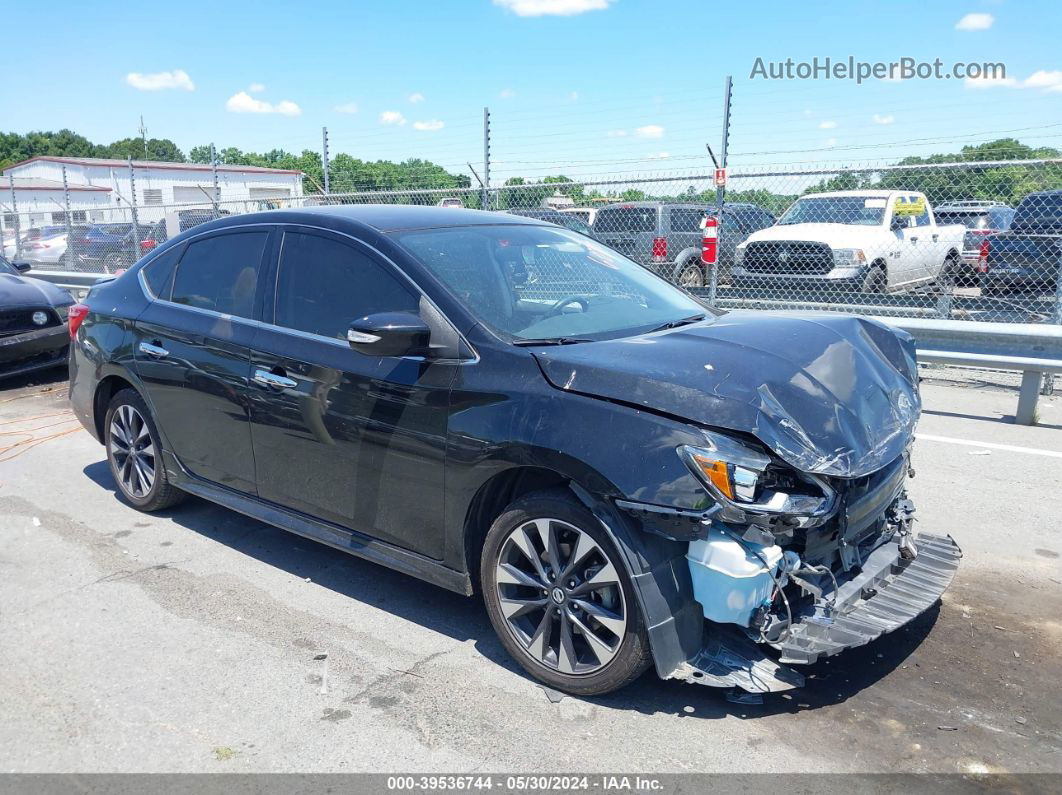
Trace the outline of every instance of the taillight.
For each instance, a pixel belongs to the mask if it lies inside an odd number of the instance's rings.
[[[991,245],[989,239],[984,239],[981,243],[980,247],[977,271],[981,273],[988,273],[988,261]]]
[[[156,240],[151,239],[145,239],[140,242],[140,247],[141,253],[145,253],[151,250],[157,246]]]
[[[713,217],[706,217],[702,243],[702,252],[701,259],[704,264],[709,265],[715,265],[717,260],[718,220]]]
[[[652,257],[654,261],[666,261],[668,254],[668,242],[666,237],[657,237],[653,239],[652,246]]]
[[[70,338],[74,339],[79,328],[89,312],[89,307],[84,304],[78,303],[69,307],[67,315],[68,326]]]

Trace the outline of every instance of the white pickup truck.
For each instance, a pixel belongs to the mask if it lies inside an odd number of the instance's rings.
[[[773,226],[754,233],[736,249],[732,278],[733,285],[749,287],[810,286],[867,292],[899,291],[934,283],[949,286],[960,270],[965,227],[960,224],[938,226],[926,196],[914,191],[855,190],[812,194],[799,198]]]

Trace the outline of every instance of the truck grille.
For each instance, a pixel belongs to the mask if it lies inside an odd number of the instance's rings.
[[[763,241],[749,243],[746,247],[743,266],[747,271],[755,273],[780,274],[827,275],[833,268],[833,257],[830,247],[823,243],[800,241]]]
[[[50,307],[31,307],[0,311],[0,336],[9,336],[58,325],[60,321],[54,309]],[[34,323],[32,319],[33,313],[43,311],[48,317],[48,321],[43,326]]]

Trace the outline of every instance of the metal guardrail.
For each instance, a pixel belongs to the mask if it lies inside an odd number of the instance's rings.
[[[1062,325],[971,322],[938,319],[879,317],[873,319],[910,333],[915,338],[919,362],[961,366],[968,366],[1021,371],[1022,378],[1015,418],[1015,424],[1032,425],[1037,423],[1037,405],[1044,373],[1062,373]]]
[[[82,298],[92,286],[99,282],[114,279],[113,275],[72,271],[49,271],[32,269],[24,275],[48,282],[67,290],[76,298]]]

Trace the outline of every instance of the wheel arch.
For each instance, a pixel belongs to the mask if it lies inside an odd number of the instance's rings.
[[[124,389],[129,388],[141,394],[139,389],[127,378],[118,374],[111,374],[106,376],[97,384],[92,401],[93,411],[93,422],[97,437],[101,441],[105,438],[103,426],[108,405],[115,394]]]

